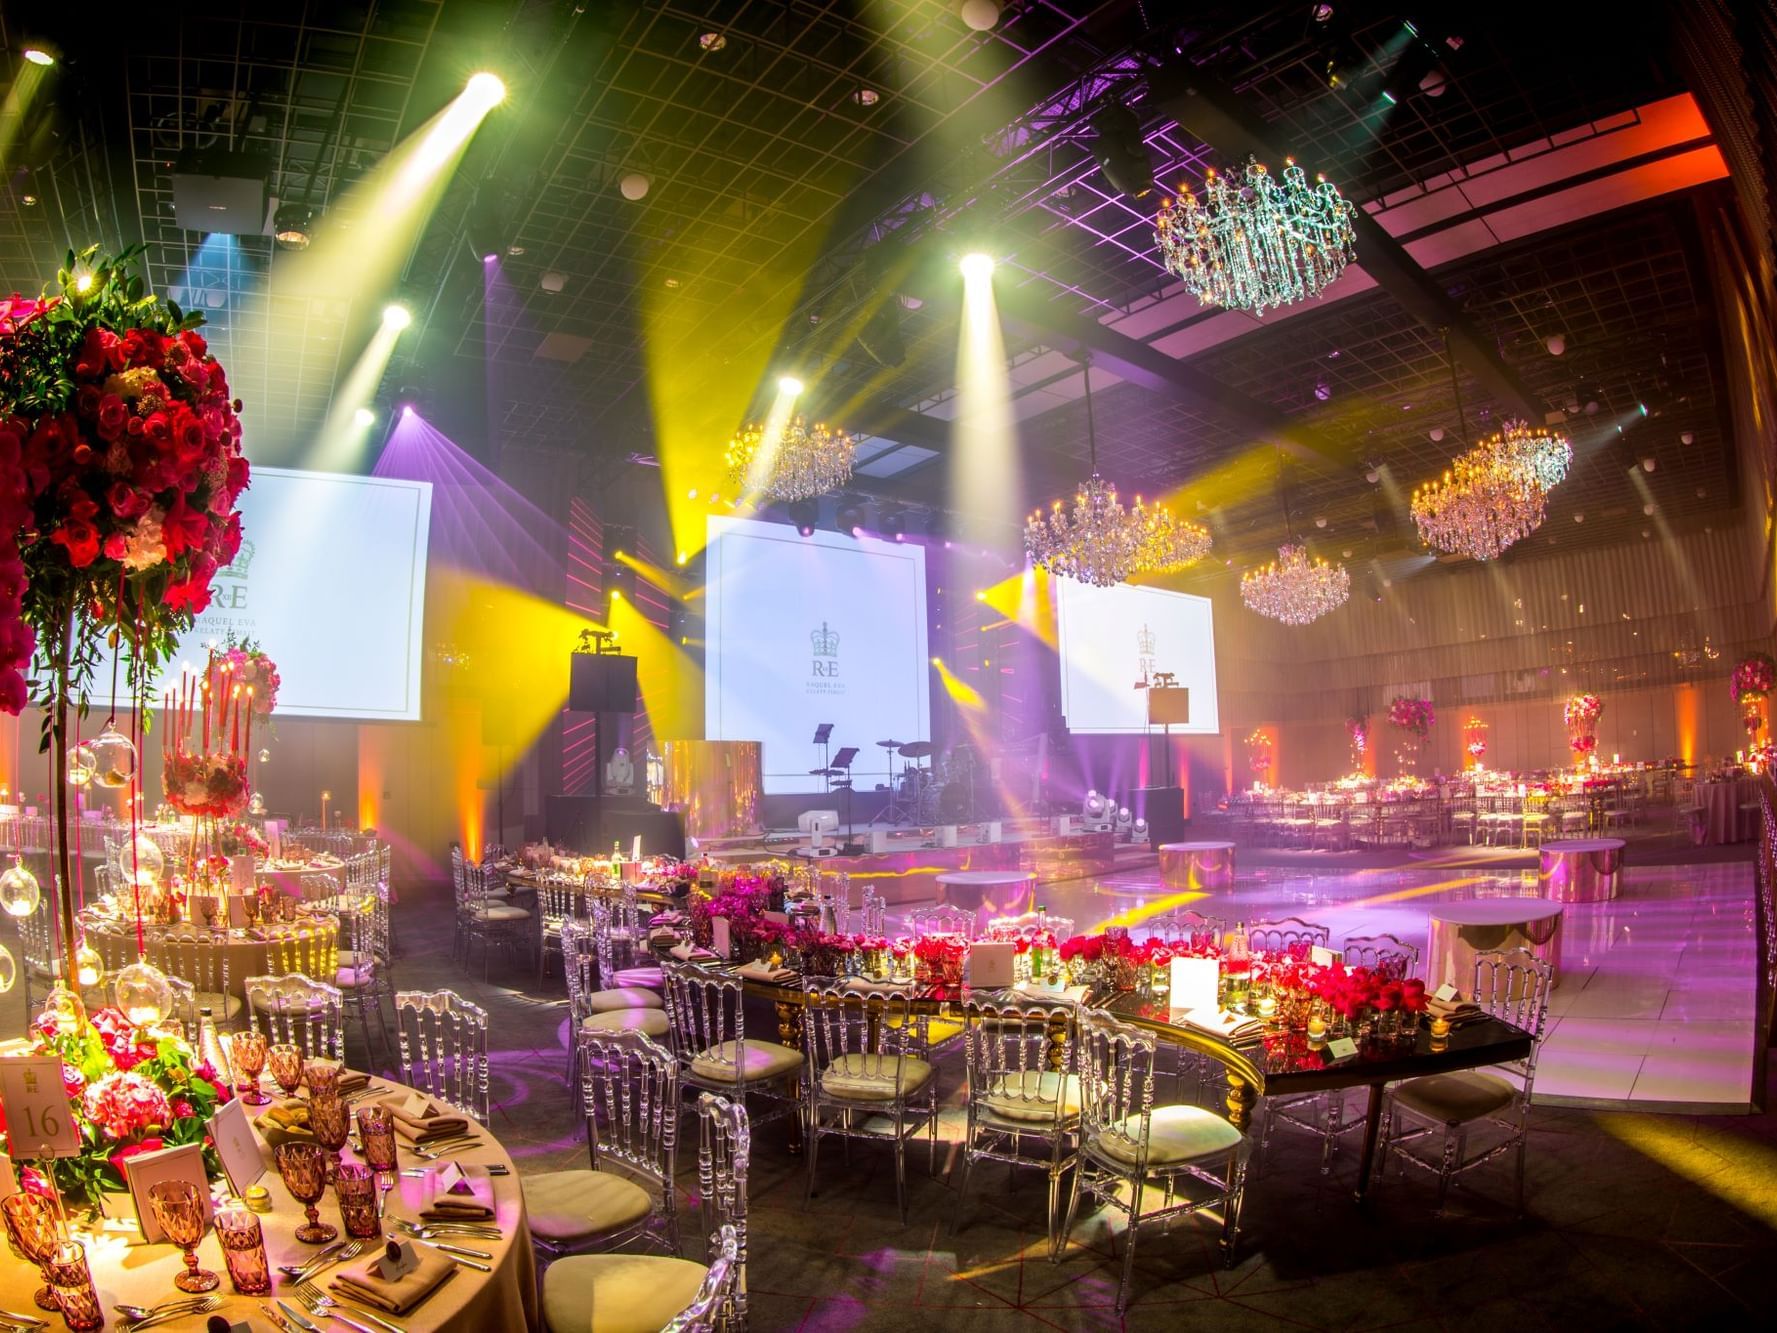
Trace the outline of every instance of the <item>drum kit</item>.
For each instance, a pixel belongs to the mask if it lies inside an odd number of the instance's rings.
[[[889,764],[889,801],[872,823],[913,824],[963,823],[981,818],[976,795],[976,774],[979,767],[973,747],[964,743],[953,748],[947,756],[940,756],[932,743],[883,740],[876,745],[886,751]],[[895,767],[896,757],[903,762],[897,774]]]

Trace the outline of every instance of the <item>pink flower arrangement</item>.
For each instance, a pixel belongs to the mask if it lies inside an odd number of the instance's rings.
[[[134,1072],[119,1070],[103,1077],[84,1092],[83,1109],[87,1120],[114,1140],[123,1140],[138,1132],[166,1127],[173,1120],[173,1110],[167,1095],[151,1080]]]
[[[1396,696],[1390,701],[1387,712],[1387,719],[1391,725],[1421,738],[1427,736],[1435,720],[1435,713],[1432,700],[1402,696]]]
[[[266,719],[274,711],[281,679],[275,662],[249,638],[236,643],[232,639],[217,658],[236,685],[247,691],[252,715]]]
[[[1777,662],[1771,655],[1761,652],[1755,652],[1742,659],[1735,667],[1730,680],[1731,697],[1737,703],[1746,698],[1757,700],[1764,698],[1777,686]]]
[[[248,799],[247,770],[245,756],[223,752],[201,753],[169,749],[163,758],[163,789],[168,804],[183,814],[230,818],[240,813]]]

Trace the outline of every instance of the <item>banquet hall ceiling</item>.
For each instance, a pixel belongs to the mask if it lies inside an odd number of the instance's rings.
[[[1596,4],[1402,8],[1340,2],[1323,24],[1308,3],[1171,5],[1150,0],[1012,0],[992,33],[967,29],[950,0],[379,1],[268,7],[183,5],[117,44],[57,32],[70,54],[56,111],[9,153],[0,209],[0,283],[31,289],[74,237],[147,238],[155,286],[208,311],[216,341],[265,430],[296,438],[319,421],[360,322],[385,294],[281,291],[270,238],[245,237],[219,254],[172,220],[169,165],[183,148],[219,144],[269,155],[275,193],[343,226],[346,189],[485,64],[506,73],[514,98],[486,124],[407,265],[403,293],[420,318],[384,385],[445,398],[464,382],[488,385],[487,417],[503,445],[559,451],[609,470],[656,451],[650,378],[661,365],[709,360],[766,381],[793,364],[835,413],[931,412],[919,437],[946,436],[958,338],[954,299],[910,266],[979,242],[1000,254],[999,290],[1028,309],[1113,323],[1173,291],[1158,263],[1148,201],[1119,195],[1093,157],[1092,114],[1113,96],[1136,105],[1158,180],[1171,187],[1226,161],[1148,95],[1156,69],[1176,61],[1211,74],[1274,139],[1359,202],[1378,201],[1553,136],[1597,134],[1682,89],[1662,57],[1657,11]],[[1721,363],[1692,189],[1487,246],[1438,267],[1430,281],[1478,347],[1544,411],[1596,400],[1572,425],[1579,458],[1537,543],[1590,544],[1713,519],[1739,502],[1722,416]],[[1163,491],[1197,481],[1223,556],[1249,556],[1282,538],[1278,454],[1238,409],[1255,405],[1309,431],[1328,459],[1287,469],[1296,524],[1324,548],[1410,549],[1398,501],[1452,455],[1459,434],[1442,336],[1393,291],[1377,288],[1264,324],[1188,357],[1221,399],[1196,403],[1096,374],[1101,466],[1128,490]],[[1086,451],[1074,370],[1052,367],[1041,328],[1007,329],[1007,352],[1031,371],[1019,389],[1021,462],[1032,501],[1072,482]],[[859,484],[883,495],[942,505],[948,475],[940,455],[896,472],[894,454]],[[1459,381],[1469,437],[1509,412],[1495,384],[1466,363]],[[0,19],[9,79],[28,29],[57,27],[53,6],[8,6]],[[503,247],[501,299],[488,300],[476,254],[491,219]],[[273,323],[306,330],[299,358],[273,357]],[[1640,401],[1654,413],[1616,446],[1614,426]],[[625,200],[616,183],[628,171],[650,177],[645,200]],[[1418,89],[1409,71],[1443,79],[1438,96]]]

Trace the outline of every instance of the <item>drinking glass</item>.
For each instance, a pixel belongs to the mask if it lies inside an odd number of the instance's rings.
[[[254,1031],[241,1031],[230,1037],[230,1053],[241,1076],[238,1092],[244,1104],[251,1106],[265,1106],[273,1100],[259,1089],[259,1078],[267,1062],[268,1043],[264,1034]]]
[[[354,1162],[345,1162],[336,1167],[335,1190],[341,1216],[347,1236],[357,1238],[373,1238],[380,1235],[374,1173],[370,1166]]]
[[[174,1278],[174,1284],[180,1291],[200,1293],[216,1289],[220,1280],[216,1274],[200,1268],[195,1252],[207,1229],[207,1198],[191,1180],[168,1180],[154,1183],[148,1190],[149,1202],[155,1218],[170,1241],[184,1251],[185,1271]]]
[[[327,1172],[330,1180],[338,1164],[339,1154],[349,1140],[351,1124],[351,1112],[336,1092],[312,1095],[309,1102],[309,1127],[319,1145],[327,1151]]]
[[[238,1201],[231,1201],[217,1210],[215,1226],[231,1282],[237,1292],[244,1295],[268,1295],[271,1290],[269,1265],[260,1222],[256,1215]]]
[[[37,1194],[20,1191],[0,1202],[9,1239],[24,1258],[42,1268],[46,1284],[34,1293],[34,1301],[38,1308],[52,1312],[59,1309],[49,1278],[47,1263],[53,1256],[60,1241],[58,1217],[53,1202]]]
[[[343,1069],[338,1061],[325,1059],[308,1059],[303,1065],[303,1078],[313,1098],[335,1093]]]
[[[82,1333],[103,1328],[104,1323],[103,1309],[93,1283],[84,1247],[76,1241],[58,1243],[44,1266],[56,1303],[69,1329]]]
[[[357,1109],[356,1115],[364,1160],[378,1173],[391,1173],[397,1168],[397,1145],[393,1113],[387,1108],[378,1104]]]
[[[268,1047],[268,1062],[271,1073],[286,1096],[294,1096],[301,1086],[303,1074],[303,1059],[301,1049],[293,1043],[274,1043]]]
[[[317,1205],[325,1190],[329,1155],[319,1143],[288,1142],[276,1146],[276,1162],[285,1185],[294,1199],[305,1206],[307,1221],[294,1232],[297,1239],[310,1244],[323,1244],[337,1238],[337,1228],[319,1221]]]

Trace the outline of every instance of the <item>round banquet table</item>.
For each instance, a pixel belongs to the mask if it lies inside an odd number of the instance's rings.
[[[1036,875],[1030,871],[991,870],[943,872],[934,877],[939,887],[939,902],[975,912],[977,926],[983,926],[987,919],[996,916],[1015,915],[1032,910]]]
[[[268,883],[278,892],[294,898],[304,898],[303,878],[310,875],[325,875],[343,887],[345,864],[340,858],[324,854],[305,864],[297,865],[284,862],[272,863],[261,860],[256,865],[256,874],[261,881]]]
[[[1619,838],[1552,840],[1541,843],[1539,879],[1543,891],[1549,899],[1560,902],[1589,902],[1613,899],[1619,895],[1626,842]]]
[[[1451,980],[1466,994],[1473,988],[1475,957],[1482,952],[1526,948],[1551,966],[1551,985],[1558,977],[1560,954],[1560,927],[1565,905],[1543,898],[1517,897],[1476,899],[1438,904],[1429,913],[1429,937],[1425,975],[1428,985],[1435,986]]]
[[[1695,787],[1697,807],[1702,813],[1701,845],[1733,843],[1754,837],[1757,822],[1755,815],[1742,816],[1741,806],[1756,801],[1756,785],[1753,779],[1731,778],[1722,780],[1698,782]]]
[[[480,1145],[451,1155],[468,1173],[477,1198],[492,1205],[502,1240],[462,1239],[453,1242],[491,1254],[489,1274],[461,1266],[418,1305],[404,1314],[377,1313],[412,1333],[434,1330],[521,1330],[540,1327],[534,1259],[517,1171],[506,1151],[472,1120],[481,1135]],[[87,1242],[89,1263],[109,1328],[119,1325],[114,1303],[152,1305],[184,1295],[171,1282],[184,1265],[180,1251],[170,1243],[145,1244],[137,1231],[129,1194],[104,1196],[110,1222],[80,1237]],[[259,1181],[270,1193],[271,1211],[258,1214],[274,1282],[270,1297],[247,1297],[234,1292],[213,1227],[196,1249],[201,1266],[222,1278],[213,1294],[225,1298],[217,1313],[248,1324],[257,1333],[273,1327],[260,1311],[262,1301],[283,1299],[322,1328],[341,1327],[310,1311],[292,1294],[293,1282],[276,1269],[311,1259],[319,1248],[293,1239],[304,1212],[282,1184],[269,1149],[255,1130],[267,1171]],[[0,1309],[34,1313],[32,1294],[42,1283],[36,1267],[15,1260],[0,1266]],[[399,1176],[387,1199],[387,1217],[416,1221],[435,1188],[433,1176]],[[331,1188],[318,1204],[321,1220],[340,1228],[338,1204]],[[170,1330],[203,1328],[206,1316],[172,1321],[160,1326]],[[433,1165],[411,1154],[403,1143],[398,1152],[401,1169]],[[325,1292],[338,1267],[324,1270],[313,1279]],[[510,1174],[490,1178],[482,1167],[502,1164]],[[409,1090],[388,1080],[372,1079],[397,1095]],[[54,1330],[64,1327],[58,1316],[41,1314]],[[227,1192],[226,1180],[211,1183],[218,1192]],[[341,1159],[358,1160],[348,1147]],[[367,1324],[355,1311],[341,1311]]]
[[[244,999],[246,978],[276,974],[286,970],[270,961],[271,942],[263,938],[254,938],[242,930],[232,929],[226,932],[210,931],[210,945],[226,951],[226,971],[229,994]],[[149,960],[158,966],[175,971],[173,946],[166,939],[169,927],[151,925],[144,928]],[[317,918],[307,918],[288,924],[318,927],[315,944],[337,955],[339,927],[338,917],[330,915]],[[134,948],[133,926],[126,922],[89,926],[93,930],[103,930],[110,934],[126,938],[126,948]],[[204,930],[201,926],[180,926],[180,930]],[[332,976],[320,980],[333,981]]]
[[[1169,888],[1199,890],[1233,887],[1235,882],[1236,848],[1233,842],[1201,841],[1162,844],[1157,854],[1163,884]]]

